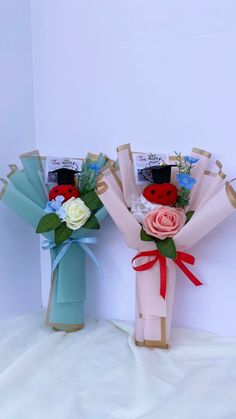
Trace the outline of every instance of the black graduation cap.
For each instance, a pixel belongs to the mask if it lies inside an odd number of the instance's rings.
[[[142,176],[143,174],[144,179],[149,181],[152,183],[160,184],[165,183],[170,183],[171,177],[171,168],[177,165],[162,165],[158,166],[152,166],[141,170]]]
[[[50,172],[48,173],[52,174],[56,174],[57,176],[57,181],[58,185],[74,185],[75,183],[74,177],[77,172],[78,174],[78,171],[66,168],[61,168]]]

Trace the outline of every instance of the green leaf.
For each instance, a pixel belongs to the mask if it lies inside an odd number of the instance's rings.
[[[155,239],[155,238],[147,234],[143,228],[142,228],[140,232],[140,236],[141,240],[146,241],[154,241]]]
[[[156,243],[157,248],[163,256],[167,257],[168,258],[175,259],[176,257],[176,247],[173,239],[171,238],[167,238],[163,240],[158,240]]]
[[[188,211],[186,214],[187,219],[186,222],[186,223],[189,222],[193,215],[195,211]]]
[[[84,162],[82,166],[82,172],[80,173],[79,180],[79,188],[80,192],[85,194],[85,193],[94,189],[96,185],[96,176],[97,178],[96,172],[87,166],[85,162]]]
[[[100,226],[95,215],[92,215],[83,226],[83,228],[92,229],[100,229]]]
[[[72,235],[73,231],[69,228],[67,227],[65,222],[63,222],[55,231],[55,243],[58,245],[65,241],[66,240]]]
[[[89,191],[79,197],[84,201],[84,202],[87,207],[92,211],[96,210],[101,207],[103,205],[101,201],[97,195],[94,191]]]
[[[48,232],[57,228],[61,225],[61,220],[56,213],[49,213],[47,214],[41,218],[36,229],[37,234],[38,233],[41,233]]]

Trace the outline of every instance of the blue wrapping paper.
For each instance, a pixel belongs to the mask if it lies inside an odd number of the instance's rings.
[[[0,197],[3,202],[12,209],[20,216],[25,219],[35,230],[37,226],[40,219],[45,215],[45,211],[39,206],[24,194],[14,187],[13,184],[9,184],[4,180],[4,186],[1,192]],[[47,237],[48,239],[48,234]]]
[[[86,296],[86,280],[85,251],[76,243],[74,243],[63,257],[55,271],[52,275],[52,291],[50,295],[47,314],[47,319],[49,324],[58,329],[67,330],[72,326],[76,329],[80,329],[84,323],[84,303]],[[50,251],[52,260],[54,260],[62,246],[58,246]]]
[[[24,170],[29,181],[32,185],[38,196],[42,201],[44,208],[45,206],[47,201],[47,197],[41,181],[39,175],[39,173],[43,172],[43,168],[39,153],[37,150],[35,151],[23,154],[20,157]]]
[[[85,264],[86,260],[86,256],[84,251],[77,243],[73,243],[61,260],[52,275],[52,284],[47,313],[47,320],[50,325],[58,330],[72,331],[81,329],[84,323],[84,302],[86,298],[86,268]],[[82,228],[73,233],[72,238],[86,237],[90,237],[94,235],[94,231]],[[53,248],[50,252],[52,261],[53,262],[64,245],[63,244]],[[104,207],[97,212],[96,217],[100,223],[107,214],[107,212]]]
[[[86,268],[85,263],[86,257],[85,252],[81,246],[76,242],[71,245],[52,274],[51,288],[47,313],[47,320],[48,324],[58,330],[72,331],[80,329],[84,323],[84,303],[86,296]],[[42,168],[39,155],[33,155],[29,153],[20,158],[23,160],[24,169],[20,170],[15,166],[11,165],[12,171],[9,175],[10,183],[2,180],[4,184],[0,196],[1,200],[23,218],[36,230],[39,221],[45,214],[44,208],[47,200],[46,194],[39,176],[39,172]],[[85,228],[81,228],[73,232],[72,238],[87,237],[94,236],[94,231]],[[50,251],[52,265],[56,257],[63,247],[64,244],[52,248]],[[107,213],[104,207],[95,214],[100,223]],[[51,243],[55,242],[53,232],[49,232],[42,235]],[[40,190],[39,194],[36,193]]]
[[[16,166],[11,165],[11,171],[7,176],[9,180],[14,186],[17,190],[21,192],[35,203],[41,207],[42,208],[46,207],[45,206],[45,199],[40,198],[33,186],[29,181],[26,174],[24,170],[21,170]]]

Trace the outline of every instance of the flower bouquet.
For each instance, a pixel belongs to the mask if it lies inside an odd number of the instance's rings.
[[[100,224],[107,212],[94,191],[97,176],[106,164],[108,159],[102,154],[98,156],[90,154],[84,159],[74,159],[73,164],[67,158],[63,164],[56,165],[56,169],[47,174],[52,179],[50,184],[45,183],[46,173],[46,159],[40,156],[37,150],[20,156],[23,167],[22,171],[15,165],[10,165],[11,171],[8,175],[9,182],[1,178],[3,186],[0,196],[3,202],[35,228],[37,233],[42,233],[45,239],[42,244],[43,249],[50,249],[52,270],[52,279],[47,314],[47,323],[57,330],[72,331],[78,330],[84,326],[84,302],[86,295],[85,270],[85,259],[86,253],[100,270],[98,262],[88,245],[96,243],[97,239],[92,233],[100,228]]]
[[[135,336],[136,344],[142,346],[167,348],[169,342],[177,268],[181,270],[190,281],[197,287],[203,284],[193,273],[187,265],[194,265],[195,259],[191,254],[185,252],[190,248],[227,217],[235,211],[236,205],[236,193],[230,182],[226,181],[220,161],[216,161],[214,171],[208,169],[212,162],[210,153],[203,150],[194,148],[189,156],[182,156],[180,152],[172,156],[163,156],[139,154],[139,162],[142,166],[134,166],[134,158],[136,154],[131,152],[130,144],[121,146],[117,148],[119,168],[115,174],[108,168],[104,170],[98,179],[96,191],[107,210],[124,236],[129,247],[136,249],[139,253],[132,259],[132,265],[136,273],[136,313]]]

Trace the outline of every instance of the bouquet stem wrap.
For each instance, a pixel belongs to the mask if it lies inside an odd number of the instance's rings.
[[[118,147],[118,158],[122,184],[118,190],[118,185],[114,188],[114,177],[112,172],[108,169],[103,172],[97,184],[97,193],[115,223],[124,236],[128,246],[138,252],[133,261],[133,266],[136,271],[136,312],[135,341],[139,346],[167,348],[169,343],[175,290],[176,274],[178,270],[182,270],[187,278],[196,286],[201,285],[201,282],[187,265],[194,265],[195,259],[190,253],[184,253],[190,249],[209,232],[234,212],[236,207],[236,193],[231,183],[224,180],[226,176],[222,171],[222,166],[218,161],[215,165],[219,172],[213,172],[209,169],[211,154],[203,150],[194,148],[191,155],[198,158],[198,162],[194,168],[194,174],[198,182],[191,192],[191,201],[188,209],[196,211],[190,221],[173,237],[177,250],[177,256],[175,260],[165,258],[165,267],[163,268],[163,259],[159,257],[155,243],[141,240],[140,236],[141,226],[129,209],[138,192],[135,183],[135,179],[131,171],[132,165],[132,155],[129,145]]]
[[[48,324],[58,330],[63,330],[68,332],[78,330],[82,328],[84,324],[84,303],[86,296],[86,277],[85,256],[85,252],[77,243],[73,243],[62,258],[55,269],[52,273],[52,277],[51,288],[47,312],[47,320]],[[62,245],[54,247],[50,250],[52,266],[58,255],[64,246]]]
[[[47,313],[47,319],[49,324],[57,330],[73,331],[81,329],[84,323],[84,302],[86,298],[86,273],[85,258],[86,254],[90,257],[100,271],[101,271],[98,261],[93,253],[87,245],[97,243],[97,237],[79,237],[65,241],[62,245],[57,246],[52,242],[46,240],[43,244],[43,249],[50,249],[52,272],[52,282]]]
[[[160,293],[161,284],[160,271],[158,263],[148,270],[136,272],[136,311],[135,334],[135,341],[138,346],[142,346],[167,348],[169,340],[173,307],[175,289],[176,275],[176,268],[173,262],[169,261],[167,263],[167,280],[166,299],[164,300]]]

